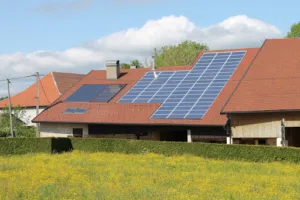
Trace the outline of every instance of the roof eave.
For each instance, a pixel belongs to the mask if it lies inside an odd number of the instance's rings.
[[[36,120],[32,120],[32,123],[52,123],[69,124],[93,124],[118,125],[133,125],[152,126],[224,126],[224,124],[181,124],[163,123],[127,123],[123,123],[105,122],[106,123],[100,122],[87,122],[69,121],[46,121]]]
[[[253,114],[270,113],[279,113],[296,112],[300,112],[300,109],[280,109],[278,110],[261,110],[245,111],[222,111],[221,114]]]

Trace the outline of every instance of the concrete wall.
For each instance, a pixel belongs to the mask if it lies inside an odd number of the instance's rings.
[[[93,134],[89,135],[88,132],[88,125],[86,124],[69,124],[49,123],[41,123],[40,126],[40,136],[43,137],[72,137],[73,135],[73,128],[83,128],[83,137],[100,138],[109,138],[128,139],[137,139],[136,135],[134,134]],[[160,140],[160,133],[158,132],[150,132],[148,136],[141,136],[140,139],[143,140]]]
[[[247,114],[231,115],[232,123],[232,137],[235,138],[281,138],[281,121],[284,117],[286,127],[300,127],[300,112],[289,113],[269,113],[251,114]]]
[[[40,126],[40,136],[43,137],[68,137],[73,136],[73,128],[83,128],[83,137],[87,137],[88,133],[88,128],[87,124],[67,124],[49,123],[41,123]]]
[[[109,138],[126,139],[137,139],[137,136],[134,134],[91,134],[87,136],[89,137],[96,138]],[[148,132],[150,133],[146,136],[140,136],[140,140],[152,140],[159,141],[160,139],[160,133],[158,132]]]

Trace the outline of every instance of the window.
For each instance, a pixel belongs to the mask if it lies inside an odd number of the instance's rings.
[[[83,128],[73,128],[73,137],[83,137]]]
[[[69,108],[65,110],[64,113],[67,114],[84,114],[86,112],[87,108]]]
[[[259,141],[258,139],[258,144],[261,145],[266,145],[266,140],[264,139],[260,139]]]

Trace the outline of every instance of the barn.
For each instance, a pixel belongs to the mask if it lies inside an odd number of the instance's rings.
[[[225,143],[229,140],[225,124],[227,120],[226,115],[221,115],[222,108],[240,81],[259,50],[258,48],[248,48],[246,49],[234,49],[211,51],[201,51],[191,66],[178,66],[158,68],[154,70],[147,68],[138,68],[125,70],[121,69],[119,61],[107,61],[105,70],[93,70],[61,96],[55,102],[36,117],[32,122],[40,124],[40,137],[79,137],[136,139],[170,141],[180,141],[195,142],[199,141]]]
[[[221,112],[227,115],[231,128],[231,138],[230,143],[237,144],[258,144],[280,146],[289,146],[300,147],[300,79],[300,38],[291,38],[289,39],[270,39],[265,41],[254,60],[249,66],[245,74],[226,103]]]

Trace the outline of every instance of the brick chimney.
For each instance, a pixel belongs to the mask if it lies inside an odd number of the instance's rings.
[[[118,79],[120,75],[120,67],[119,60],[108,60],[110,61],[106,61],[106,73],[107,79],[114,80],[114,79]]]

